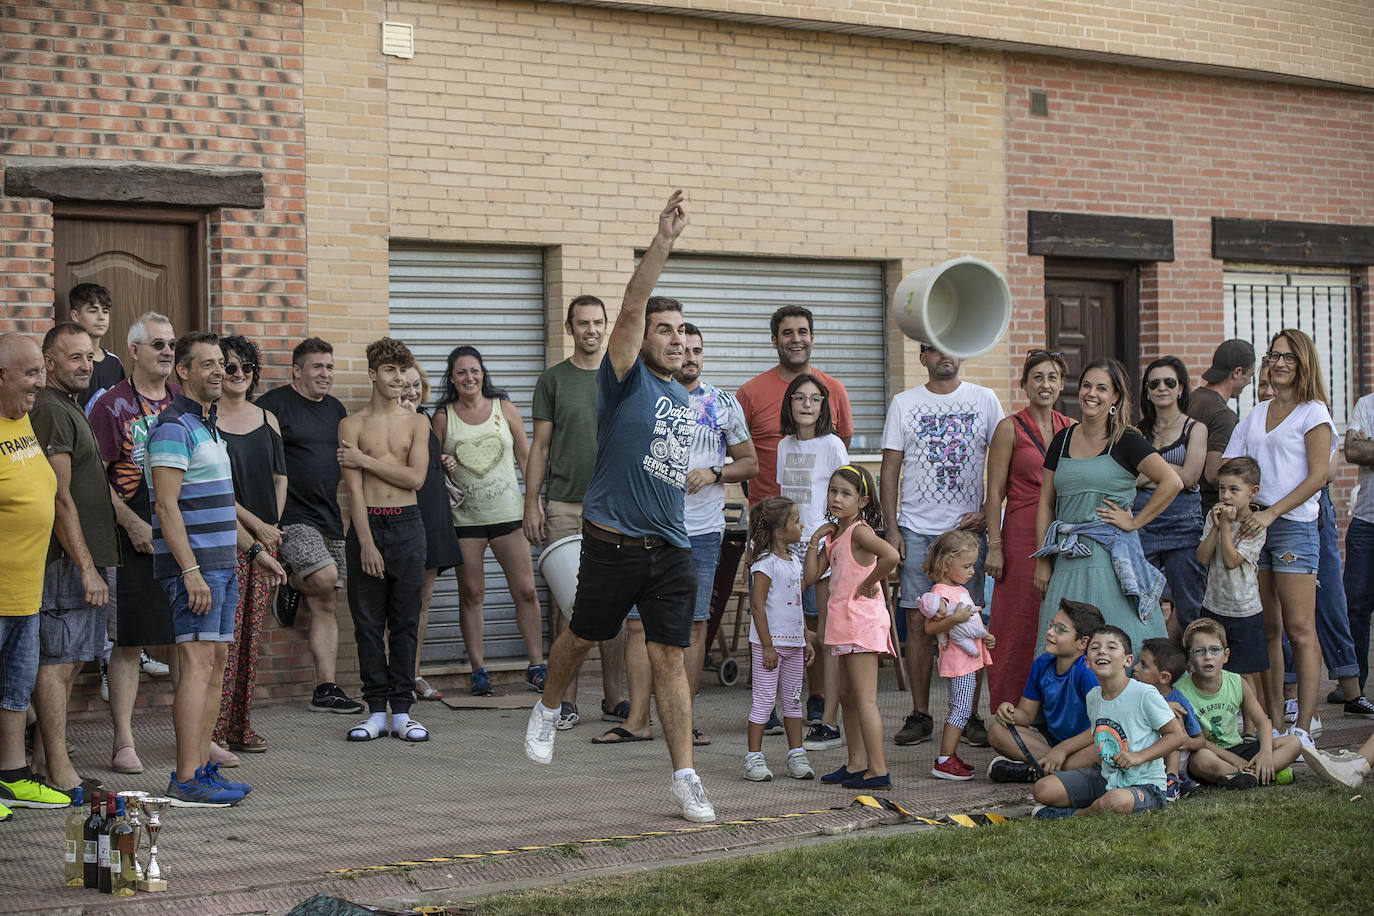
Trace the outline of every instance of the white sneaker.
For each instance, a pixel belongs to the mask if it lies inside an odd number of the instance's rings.
[[[532,762],[546,766],[552,762],[554,740],[556,733],[556,728],[560,714],[558,710],[544,710],[541,702],[536,701],[528,720],[525,738],[525,753]]]
[[[1315,749],[1315,745],[1311,737],[1309,732],[1296,726],[1292,726],[1284,734],[1298,737],[1304,750],[1311,749]],[[1313,723],[1317,722],[1314,716]]]
[[[1295,723],[1298,711],[1298,704],[1296,698],[1290,698],[1285,700],[1284,711],[1284,721],[1289,724]]]
[[[1361,755],[1332,755],[1314,748],[1304,748],[1302,756],[1309,768],[1314,774],[1331,783],[1353,789],[1358,789],[1370,768],[1368,761]]]
[[[165,678],[171,673],[168,665],[151,657],[146,650],[140,650],[140,670],[145,674],[153,678]]]
[[[767,766],[762,753],[750,753],[746,755],[744,766],[744,775],[747,780],[760,782],[773,780],[773,775]]]
[[[787,774],[794,779],[810,780],[815,778],[815,773],[804,750],[796,753],[789,753],[787,757]]]
[[[681,805],[683,817],[689,821],[699,823],[710,823],[716,820],[715,810],[709,801],[699,778],[695,773],[685,778],[672,780],[670,790],[673,796]]]
[[[1322,733],[1323,729],[1323,725],[1320,717],[1314,715],[1311,719],[1307,733],[1313,738],[1319,737]]]

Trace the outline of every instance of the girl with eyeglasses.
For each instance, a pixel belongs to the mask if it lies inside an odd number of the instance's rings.
[[[1168,583],[1166,594],[1174,608],[1169,631],[1177,637],[1200,613],[1207,575],[1196,559],[1196,549],[1202,535],[1202,516],[1199,483],[1206,462],[1207,427],[1188,416],[1190,396],[1189,374],[1181,360],[1174,356],[1164,356],[1149,363],[1143,375],[1141,389],[1141,420],[1136,427],[1181,478],[1183,489],[1155,519],[1140,529],[1141,544],[1147,560],[1164,572]],[[1139,513],[1153,496],[1154,484],[1143,475],[1137,478],[1133,512]]]
[[[1035,563],[1029,556],[1039,545],[1035,540],[1035,519],[1043,473],[1043,463],[1048,445],[1060,431],[1072,425],[1072,419],[1054,409],[1068,376],[1068,366],[1059,351],[1030,350],[1024,362],[1020,385],[1029,404],[997,424],[987,454],[987,486],[984,509],[988,530],[985,571],[998,582],[992,593],[990,628],[997,642],[996,663],[986,668],[991,710],[995,710],[1003,703],[1017,704],[1041,642],[1038,620],[1039,596],[1032,585]]]
[[[1282,636],[1287,633],[1297,674],[1298,700],[1297,718],[1291,731],[1309,747],[1308,729],[1314,716],[1320,680],[1320,652],[1316,630],[1316,579],[1320,561],[1318,493],[1325,485],[1332,455],[1339,442],[1329,408],[1316,347],[1308,335],[1297,329],[1284,329],[1272,337],[1267,355],[1268,371],[1274,398],[1257,404],[1237,426],[1222,459],[1244,456],[1257,460],[1262,474],[1256,507],[1238,531],[1240,538],[1265,537],[1265,547],[1258,562],[1258,577],[1270,664],[1264,675],[1262,703],[1272,722],[1282,722],[1284,713]]]
[[[256,344],[241,335],[219,338],[225,366],[221,398],[216,402],[217,428],[224,439],[231,464],[236,501],[242,509],[239,518],[261,548],[275,557],[282,538],[277,526],[286,496],[287,483],[284,450],[277,417],[250,400],[260,378],[261,354]],[[220,763],[228,762],[215,756],[224,748],[241,754],[266,752],[269,743],[251,727],[250,716],[263,621],[275,590],[264,583],[262,572],[245,550],[239,552],[237,569],[239,604],[234,639],[224,671],[219,715],[214,730],[210,757]]]

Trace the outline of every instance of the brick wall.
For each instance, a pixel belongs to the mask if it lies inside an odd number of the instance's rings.
[[[264,347],[268,386],[288,377],[289,350],[307,329],[302,6],[298,3],[263,3],[246,0],[168,4],[87,1],[7,4],[0,22],[4,50],[0,92],[7,127],[0,137],[0,154],[8,160],[39,157],[259,169],[263,173],[266,203],[262,210],[221,209],[207,213],[209,328],[247,334]],[[42,334],[51,324],[53,304],[52,206],[48,201],[0,198],[0,329]],[[302,693],[310,665],[303,637],[268,624],[258,694],[264,700]],[[88,675],[73,700],[75,715],[106,715]],[[141,705],[168,705],[171,695],[165,684],[144,682]]]
[[[801,21],[818,28],[864,27],[966,37],[976,42],[1013,43],[1198,65],[1248,69],[1374,87],[1374,7],[1365,0],[1270,0],[1261,4],[1245,0],[998,0],[732,0],[590,0],[599,6],[660,7],[666,11],[690,6],[696,15],[782,22]]]

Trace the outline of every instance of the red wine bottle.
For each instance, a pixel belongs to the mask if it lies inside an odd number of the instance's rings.
[[[91,798],[91,812],[83,827],[83,879],[84,887],[94,889],[98,888],[99,879],[98,866],[98,834],[103,821],[101,810],[102,797],[100,792],[94,791]]]

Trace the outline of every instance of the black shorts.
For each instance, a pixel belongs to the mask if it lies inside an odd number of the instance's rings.
[[[616,637],[631,607],[638,608],[648,642],[685,647],[690,646],[692,618],[697,589],[697,573],[691,550],[667,545],[651,548],[631,543],[615,544],[584,536],[581,542],[578,584],[569,629],[577,636],[588,641],[602,641]]]
[[[485,525],[461,526],[454,526],[454,530],[458,539],[472,539],[493,540],[511,533],[522,528],[523,524],[522,520]]]
[[[1201,616],[1220,622],[1226,634],[1229,656],[1224,670],[1239,674],[1250,674],[1269,670],[1268,646],[1262,616],[1258,614],[1247,617],[1230,617],[1216,614],[1204,607]]]

